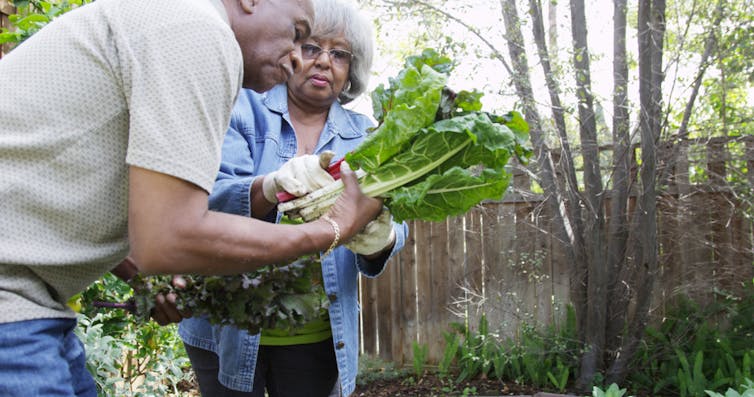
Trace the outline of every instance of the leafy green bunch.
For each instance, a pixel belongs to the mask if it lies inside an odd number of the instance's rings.
[[[500,200],[509,185],[511,173],[505,168],[513,155],[525,163],[532,152],[528,147],[528,126],[519,113],[511,112],[501,116],[482,111],[481,93],[463,91],[456,93],[446,85],[452,62],[432,50],[426,50],[420,55],[408,58],[405,66],[395,79],[389,79],[389,87],[379,86],[372,95],[374,112],[379,125],[355,150],[347,154],[345,158],[352,168],[364,172],[359,181],[362,191],[370,197],[381,197],[397,221],[408,220],[442,221],[449,216],[459,215],[486,199]],[[327,212],[337,199],[343,188],[342,182],[338,181],[305,196],[279,205],[279,210],[294,218],[299,217],[308,222]]]
[[[233,325],[252,334],[258,333],[262,328],[271,329],[293,330],[326,313],[329,305],[327,299],[320,298],[318,294],[312,294],[316,287],[322,283],[319,257],[315,255],[308,255],[288,264],[262,267],[254,272],[230,276],[208,276],[196,275],[184,276],[187,282],[186,288],[175,288],[172,283],[172,276],[139,276],[133,281],[135,310],[141,321],[148,321],[150,312],[154,305],[154,297],[158,294],[174,293],[177,297],[177,305],[179,310],[190,313],[194,316],[204,316],[213,324]]]

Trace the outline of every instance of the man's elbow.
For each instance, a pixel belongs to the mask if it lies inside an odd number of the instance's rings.
[[[132,243],[130,256],[132,257],[140,273],[147,275],[168,274],[176,274],[181,272],[178,270],[179,259],[177,254],[178,250],[174,244],[163,241],[161,242],[139,243]]]

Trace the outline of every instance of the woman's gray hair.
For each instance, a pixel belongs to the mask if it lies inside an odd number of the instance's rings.
[[[371,22],[350,2],[346,0],[314,0],[315,15],[311,37],[326,39],[343,36],[350,45],[353,56],[350,64],[348,82],[338,98],[343,105],[356,98],[366,90],[373,61],[374,41],[372,26]]]

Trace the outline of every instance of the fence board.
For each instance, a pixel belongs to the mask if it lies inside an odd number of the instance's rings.
[[[482,207],[473,207],[465,216],[466,256],[466,272],[467,288],[473,293],[483,297],[483,283],[484,267],[483,259],[484,257],[482,239],[482,219],[483,211]],[[469,326],[476,331],[480,315],[485,312],[484,304],[480,305],[475,305],[470,308],[468,318]]]
[[[485,275],[486,297],[488,309],[487,316],[491,329],[499,332],[512,329],[509,325],[515,321],[510,310],[516,306],[511,297],[515,292],[513,265],[516,253],[515,240],[516,214],[514,205],[490,204],[486,219],[491,219],[485,222],[484,233],[484,255],[487,265],[487,271]],[[512,334],[501,334],[505,337],[512,337]]]
[[[429,312],[427,317],[431,326],[426,327],[426,338],[424,343],[427,347],[440,345],[436,342],[442,340],[442,331],[446,330],[449,320],[449,313],[447,308],[450,303],[446,276],[451,270],[447,254],[448,250],[447,246],[448,240],[447,223],[443,221],[430,223],[431,261],[429,271],[430,275],[429,292],[430,299],[426,307]],[[437,349],[433,349],[428,352],[428,357],[431,362],[436,362],[442,357],[442,352]]]
[[[448,295],[448,312],[447,323],[442,331],[448,331],[450,322],[461,322],[466,318],[466,314],[469,310],[468,303],[468,296],[466,292],[466,277],[465,228],[464,217],[455,217],[447,219],[448,231],[448,267],[446,276],[443,278],[447,281]]]
[[[432,250],[431,231],[431,223],[427,222],[418,222],[416,228],[417,244],[422,241],[423,245],[422,255],[417,255],[417,271],[416,275],[417,297],[417,313],[418,335],[417,342],[420,344],[429,344],[429,337],[430,329],[434,326],[431,312],[432,302],[432,259],[431,254]],[[408,348],[411,349],[412,342],[408,342]],[[413,351],[411,356],[413,359]]]
[[[378,324],[377,322],[379,358],[389,361],[393,359],[392,350],[392,342],[394,339],[392,324],[390,320],[392,309],[392,304],[393,278],[389,277],[380,277],[374,280],[369,281],[375,281],[377,293],[376,302]],[[394,263],[388,264],[393,265]]]
[[[394,354],[394,360],[400,364],[410,363],[412,355],[411,350],[411,342],[416,340],[418,326],[416,318],[417,314],[416,275],[417,226],[420,222],[409,222],[410,231],[406,244],[400,255],[401,270],[400,275],[400,287],[398,291],[401,297],[401,305],[399,310],[401,314],[401,322],[404,326],[401,334],[403,337],[392,345],[398,346],[399,354]]]
[[[378,324],[377,306],[375,302],[377,290],[374,280],[370,280],[360,275],[360,280],[359,284],[360,288],[361,304],[361,343],[363,351],[373,354],[377,354],[377,333],[372,331],[377,329]]]

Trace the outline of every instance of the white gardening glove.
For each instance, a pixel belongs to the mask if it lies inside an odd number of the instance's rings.
[[[331,151],[325,151],[318,155],[305,155],[292,158],[282,165],[280,169],[265,175],[262,188],[265,199],[273,204],[278,202],[276,195],[278,192],[285,191],[295,196],[299,197],[334,182],[334,178],[326,171],[326,169],[335,153]]]
[[[392,217],[390,212],[387,208],[383,208],[383,210],[378,217],[373,220],[366,225],[363,231],[353,237],[345,246],[355,253],[363,255],[371,255],[382,251],[391,246],[394,242],[395,238],[395,234],[392,223]]]

